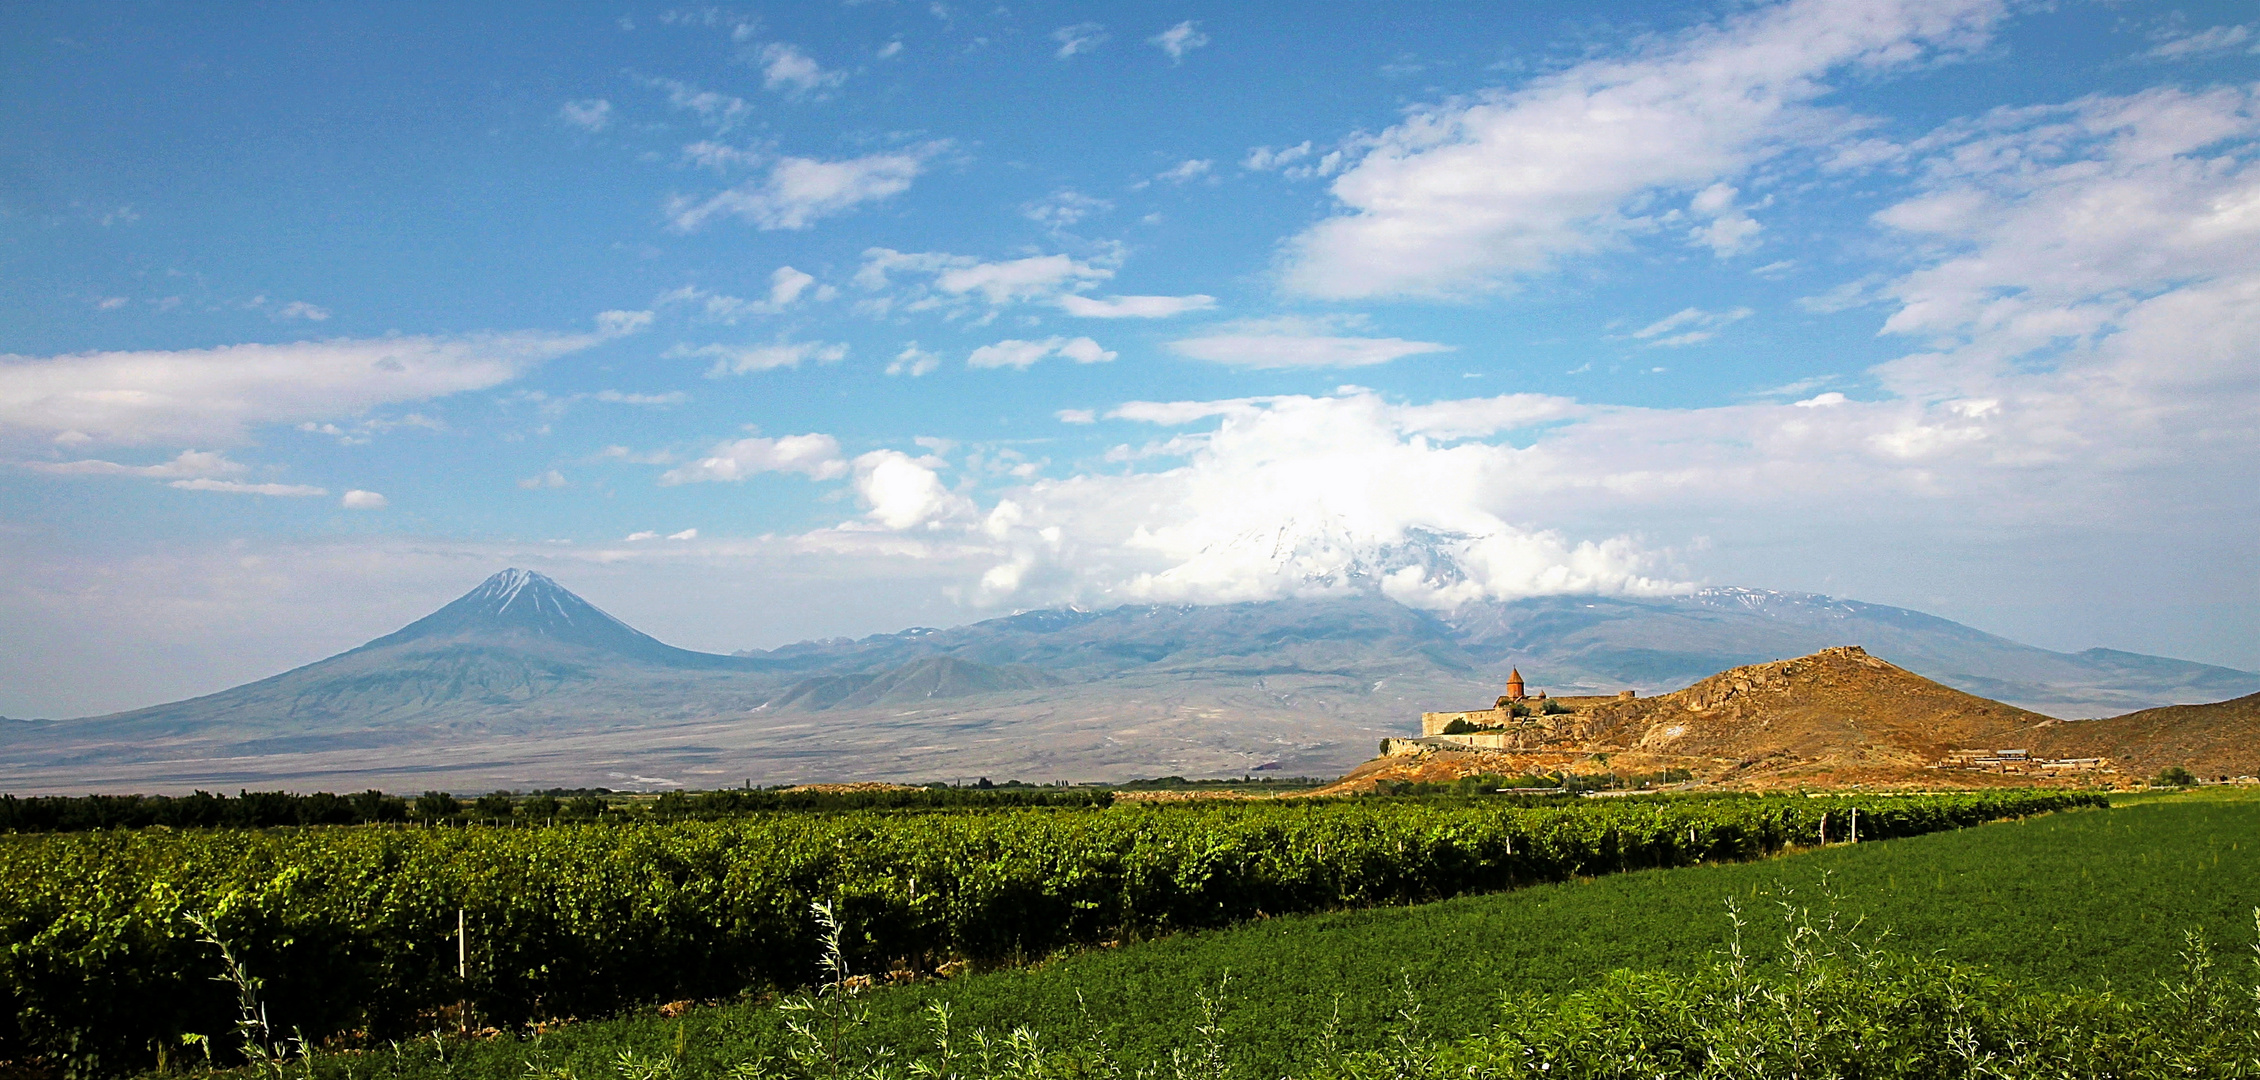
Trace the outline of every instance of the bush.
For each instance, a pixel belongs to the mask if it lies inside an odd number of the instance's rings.
[[[415,799],[410,807],[411,814],[418,820],[428,823],[436,823],[451,820],[460,814],[462,807],[460,801],[448,793],[436,791],[426,791]]]
[[[2198,784],[2197,778],[2185,767],[2178,765],[2163,768],[2149,783],[2154,787],[2190,787]]]

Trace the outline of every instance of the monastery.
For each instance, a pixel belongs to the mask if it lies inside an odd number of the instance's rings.
[[[1517,667],[1511,671],[1504,692],[1489,709],[1449,712],[1428,712],[1422,714],[1422,738],[1472,735],[1479,730],[1499,731],[1530,722],[1539,716],[1567,714],[1576,711],[1576,707],[1607,701],[1635,698],[1635,691],[1623,691],[1611,697],[1549,698],[1545,691],[1530,692]]]

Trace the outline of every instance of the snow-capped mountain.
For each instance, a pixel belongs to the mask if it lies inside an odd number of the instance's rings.
[[[955,778],[1099,779],[1276,769],[1291,774],[1337,774],[1370,756],[1376,738],[1416,730],[1420,712],[1489,702],[1510,666],[1554,693],[1674,690],[1725,669],[1851,644],[1945,685],[2063,718],[2101,716],[2175,702],[2219,701],[2260,690],[2260,674],[2101,649],[2068,654],[2033,648],[1920,612],[1815,595],[1729,588],[1651,596],[1575,593],[1465,602],[1444,610],[1397,603],[1390,574],[1467,582],[1466,537],[1429,533],[1376,545],[1324,527],[1281,530],[1243,552],[1311,587],[1309,594],[1233,604],[1154,604],[1031,611],[946,629],[923,628],[722,656],[673,648],[624,624],[541,574],[509,569],[411,625],[343,654],[214,695],[104,717],[0,725],[0,790],[183,790],[197,785],[486,789],[584,784]]]

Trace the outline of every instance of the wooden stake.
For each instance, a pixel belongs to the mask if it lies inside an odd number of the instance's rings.
[[[458,973],[460,981],[467,982],[467,919],[465,909],[459,907],[458,914]]]

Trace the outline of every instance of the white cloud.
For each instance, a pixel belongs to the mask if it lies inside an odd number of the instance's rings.
[[[1054,57],[1063,61],[1076,55],[1089,52],[1110,39],[1109,35],[1099,23],[1085,22],[1056,29],[1051,35],[1052,39],[1059,44]]]
[[[781,266],[773,273],[769,302],[773,309],[781,310],[795,303],[815,280],[813,276],[789,266]]]
[[[85,353],[45,358],[0,355],[0,432],[73,433],[113,443],[239,443],[261,425],[324,421],[359,414],[381,405],[430,399],[507,383],[546,360],[596,345],[602,337],[528,332],[450,337],[420,336],[223,346],[201,350]]]
[[[668,406],[686,403],[691,400],[691,395],[682,391],[672,391],[661,393],[633,393],[607,389],[586,396],[598,402],[647,406]]]
[[[925,525],[938,525],[942,520],[971,513],[971,501],[950,491],[941,481],[935,466],[941,463],[935,458],[916,459],[896,450],[879,450],[862,455],[855,460],[853,489],[868,509],[867,520],[884,528],[899,531]]]
[[[1785,145],[1837,131],[1814,103],[1833,90],[1827,78],[1843,69],[1875,71],[1907,66],[1946,50],[1979,45],[2004,8],[1996,0],[1792,0],[1747,11],[1642,45],[1628,56],[1593,58],[1515,89],[1491,91],[1416,110],[1405,121],[1361,143],[1365,154],[1331,184],[1342,210],[1289,241],[1282,282],[1292,292],[1328,298],[1459,295],[1504,287],[1516,276],[1547,272],[1562,258],[1610,248],[1639,227],[1637,200],[1654,192],[1699,190],[1737,175]],[[1732,222],[1718,239],[1739,250],[1746,227]]]
[[[1310,140],[1277,150],[1265,146],[1252,148],[1242,160],[1240,168],[1250,171],[1278,171],[1285,177],[1298,180],[1332,175],[1340,171],[1345,161],[1345,152],[1340,149],[1328,151],[1313,160],[1314,146]]]
[[[771,275],[768,296],[764,299],[754,300],[703,290],[688,284],[662,294],[653,301],[655,307],[691,306],[697,308],[700,317],[707,321],[733,325],[744,318],[773,316],[791,309],[806,296],[820,301],[829,299],[837,293],[831,286],[817,285],[814,277],[788,265],[778,267]]]
[[[2260,32],[2252,25],[2222,25],[2195,32],[2170,31],[2159,36],[2159,44],[2143,53],[2146,58],[2162,60],[2188,60],[2238,53],[2260,54]]]
[[[1048,356],[1057,355],[1085,364],[1113,361],[1119,354],[1106,350],[1089,337],[1068,338],[1056,336],[1037,341],[1007,340],[976,348],[969,357],[967,366],[978,369],[1008,367],[1023,370]]]
[[[1213,161],[1206,159],[1188,159],[1157,175],[1155,179],[1176,184],[1182,184],[1209,173],[1213,165]]]
[[[658,482],[664,487],[697,482],[738,482],[761,473],[800,473],[814,480],[834,479],[848,472],[837,441],[830,435],[813,433],[772,438],[756,437],[718,443],[704,457],[664,473]]]
[[[1632,338],[1646,342],[1649,347],[1678,347],[1701,343],[1715,337],[1718,329],[1748,317],[1753,311],[1747,307],[1720,312],[1708,312],[1690,306],[1632,333]]]
[[[612,106],[606,99],[593,98],[565,102],[560,108],[558,115],[561,121],[592,133],[604,131],[611,124]]]
[[[792,98],[820,96],[818,92],[841,84],[846,78],[845,72],[825,70],[813,59],[791,44],[779,42],[764,46],[758,56],[763,72],[765,89],[783,93]]]
[[[719,132],[726,132],[750,116],[754,111],[751,104],[740,98],[712,91],[701,90],[689,84],[674,79],[653,78],[642,81],[648,88],[666,90],[670,107],[696,114],[701,122]]]
[[[171,481],[169,486],[180,489],[238,494],[252,494],[276,497],[298,497],[321,496],[328,494],[326,489],[314,486],[273,483],[252,483],[204,478]]]
[[[559,470],[551,469],[539,474],[518,480],[518,488],[529,490],[560,489],[569,486],[569,481]]]
[[[1169,348],[1180,355],[1219,364],[1262,369],[1279,369],[1303,367],[1344,368],[1378,365],[1406,356],[1451,351],[1454,346],[1389,337],[1345,336],[1336,332],[1345,321],[1284,318],[1244,321],[1219,327],[1208,333],[1170,342]]]
[[[1040,201],[1023,206],[1023,216],[1056,231],[1072,226],[1089,217],[1110,212],[1114,207],[1110,201],[1063,189]]]
[[[696,528],[690,528],[674,533],[668,534],[666,538],[670,540],[681,541],[688,541],[697,539],[699,532]]]
[[[626,535],[623,539],[630,543],[659,539],[661,534],[651,530],[641,530]]]
[[[1208,35],[1198,30],[1196,21],[1186,20],[1146,40],[1161,49],[1175,62],[1181,62],[1184,56],[1191,51],[1208,45],[1211,41]]]
[[[1267,146],[1252,148],[1242,162],[1242,168],[1251,171],[1267,171],[1282,168],[1310,156],[1313,151],[1312,141],[1306,141],[1276,151]]]
[[[341,497],[341,507],[350,510],[380,510],[389,507],[389,500],[381,493],[360,489],[350,489]]]
[[[915,340],[906,344],[905,348],[891,361],[884,372],[889,375],[907,375],[913,377],[923,376],[939,368],[941,361],[940,355],[921,349]]]
[[[1848,400],[1847,396],[1840,392],[1826,392],[1807,399],[1797,401],[1793,403],[1795,407],[1812,408],[1827,408],[1845,404]]]
[[[609,310],[598,313],[596,321],[599,333],[607,337],[618,337],[631,335],[646,329],[654,320],[656,314],[647,310]]]
[[[1063,409],[1054,414],[1060,422],[1072,424],[1086,425],[1095,423],[1097,418],[1095,412],[1089,409]]]
[[[765,150],[742,148],[710,140],[703,140],[684,145],[681,157],[686,163],[726,175],[740,170],[753,168],[772,160],[773,154]]]
[[[845,213],[864,203],[881,201],[908,189],[929,158],[943,147],[936,143],[906,150],[837,161],[785,156],[776,161],[765,177],[700,199],[681,197],[671,200],[665,212],[677,231],[692,232],[717,216],[734,216],[765,230],[794,230],[807,228],[822,218]]]
[[[228,459],[222,453],[192,450],[183,451],[171,460],[149,465],[131,466],[105,460],[91,459],[66,462],[25,462],[23,467],[53,475],[109,475],[175,478],[216,477],[239,475],[247,471],[246,466]]]
[[[926,279],[907,288],[896,302],[909,311],[946,308],[976,297],[995,308],[1016,302],[1053,300],[1110,278],[1114,271],[1061,254],[1037,256],[993,262],[947,253],[906,253],[884,248],[865,250],[864,263],[855,276],[857,286],[876,293],[895,286],[895,275],[915,275]]]
[[[742,346],[715,344],[693,347],[680,344],[664,354],[670,358],[711,358],[714,362],[705,374],[709,377],[752,373],[786,367],[797,368],[802,362],[833,363],[845,358],[850,348],[844,343],[806,342],[780,342],[771,344]]]
[[[277,308],[272,316],[278,320],[303,319],[310,321],[325,321],[332,315],[329,310],[304,301],[290,301]]]
[[[1181,296],[1117,296],[1094,298],[1073,294],[1062,294],[1057,299],[1060,308],[1069,315],[1084,318],[1167,318],[1186,313],[1207,310],[1215,307],[1215,298],[1204,294]]]
[[[1747,252],[1756,246],[1756,238],[1764,227],[1734,203],[1739,191],[1733,186],[1720,182],[1703,189],[1690,200],[1690,213],[1709,220],[1705,223],[1687,230],[1691,241],[1711,248],[1715,256],[1723,259]]]

